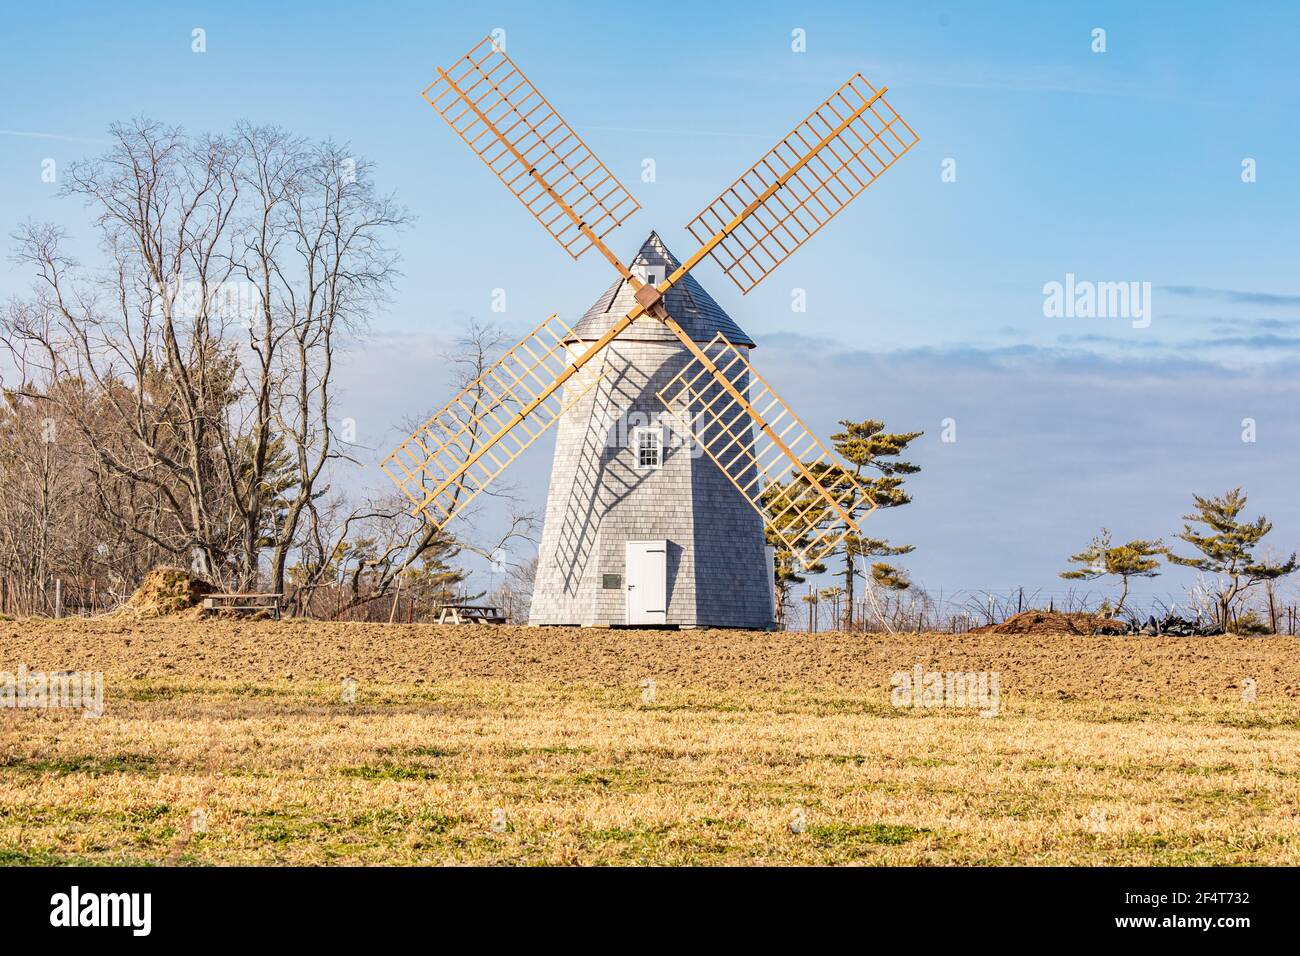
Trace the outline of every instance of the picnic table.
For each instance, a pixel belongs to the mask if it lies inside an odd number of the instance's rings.
[[[498,607],[454,604],[439,605],[439,614],[438,623],[465,624],[475,623],[498,624],[506,624],[506,618]]]
[[[204,597],[202,606],[205,611],[227,610],[250,613],[268,610],[276,621],[281,618],[281,602],[284,594],[278,593],[213,593]]]

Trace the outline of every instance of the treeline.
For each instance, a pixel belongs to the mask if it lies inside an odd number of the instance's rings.
[[[388,292],[397,266],[390,239],[409,217],[392,199],[376,192],[368,165],[334,143],[309,141],[273,127],[238,126],[230,135],[189,135],[180,129],[141,120],[111,128],[111,147],[102,156],[75,164],[63,175],[62,197],[83,203],[100,247],[94,267],[79,263],[63,230],[29,222],[14,236],[14,257],[32,278],[31,293],[0,310],[0,605],[10,613],[49,613],[56,580],[69,608],[120,601],[150,568],[163,563],[191,569],[230,591],[263,588],[292,594],[298,610],[327,603],[336,613],[393,592],[400,578],[408,595],[457,593],[466,575],[449,564],[461,545],[408,518],[397,500],[354,501],[334,490],[339,468],[353,466],[351,425],[336,407],[336,362],[343,343],[359,334]],[[327,601],[311,601],[319,589],[330,589]]]

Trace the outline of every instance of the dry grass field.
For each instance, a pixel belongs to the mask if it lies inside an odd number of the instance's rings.
[[[106,711],[99,720],[57,710],[0,710],[0,862],[10,864],[343,864],[480,863],[621,864],[1300,864],[1300,648],[1294,638],[1155,639],[984,635],[874,636],[532,629],[106,618],[93,621],[0,622],[0,669],[104,670]],[[895,708],[890,701],[890,676],[920,664],[925,670],[998,672],[1000,712],[987,720],[971,710]],[[356,702],[343,702],[341,680],[357,680]],[[644,702],[640,683],[656,681],[654,702]],[[206,832],[190,833],[194,810],[201,810]],[[1242,700],[1246,678],[1256,681],[1256,701]],[[790,831],[798,808],[807,827]]]

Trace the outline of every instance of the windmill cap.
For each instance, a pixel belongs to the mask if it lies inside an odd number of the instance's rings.
[[[754,347],[755,343],[710,296],[689,272],[663,295],[663,306],[694,342],[706,344],[719,332],[737,346]],[[573,335],[576,340],[594,341],[637,305],[632,285],[621,277],[612,284],[573,327]],[[656,232],[652,231],[628,266],[634,271],[658,267],[663,278],[680,267],[680,262],[666,246]],[[639,317],[622,335],[630,340],[677,341],[676,336],[660,322],[648,316]]]

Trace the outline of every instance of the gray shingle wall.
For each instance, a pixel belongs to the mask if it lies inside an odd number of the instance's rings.
[[[771,614],[762,520],[705,453],[692,457],[690,446],[673,440],[673,423],[655,394],[689,361],[689,353],[677,342],[626,341],[622,337],[610,346],[605,361],[591,362],[577,377],[588,382],[604,368],[605,377],[558,422],[555,454],[530,620],[530,624],[619,625],[625,622],[625,590],[602,588],[602,575],[619,574],[625,587],[625,541],[668,539],[668,623],[677,626],[769,627]],[[665,458],[660,469],[639,469],[630,439],[634,426],[661,420],[665,430]]]

